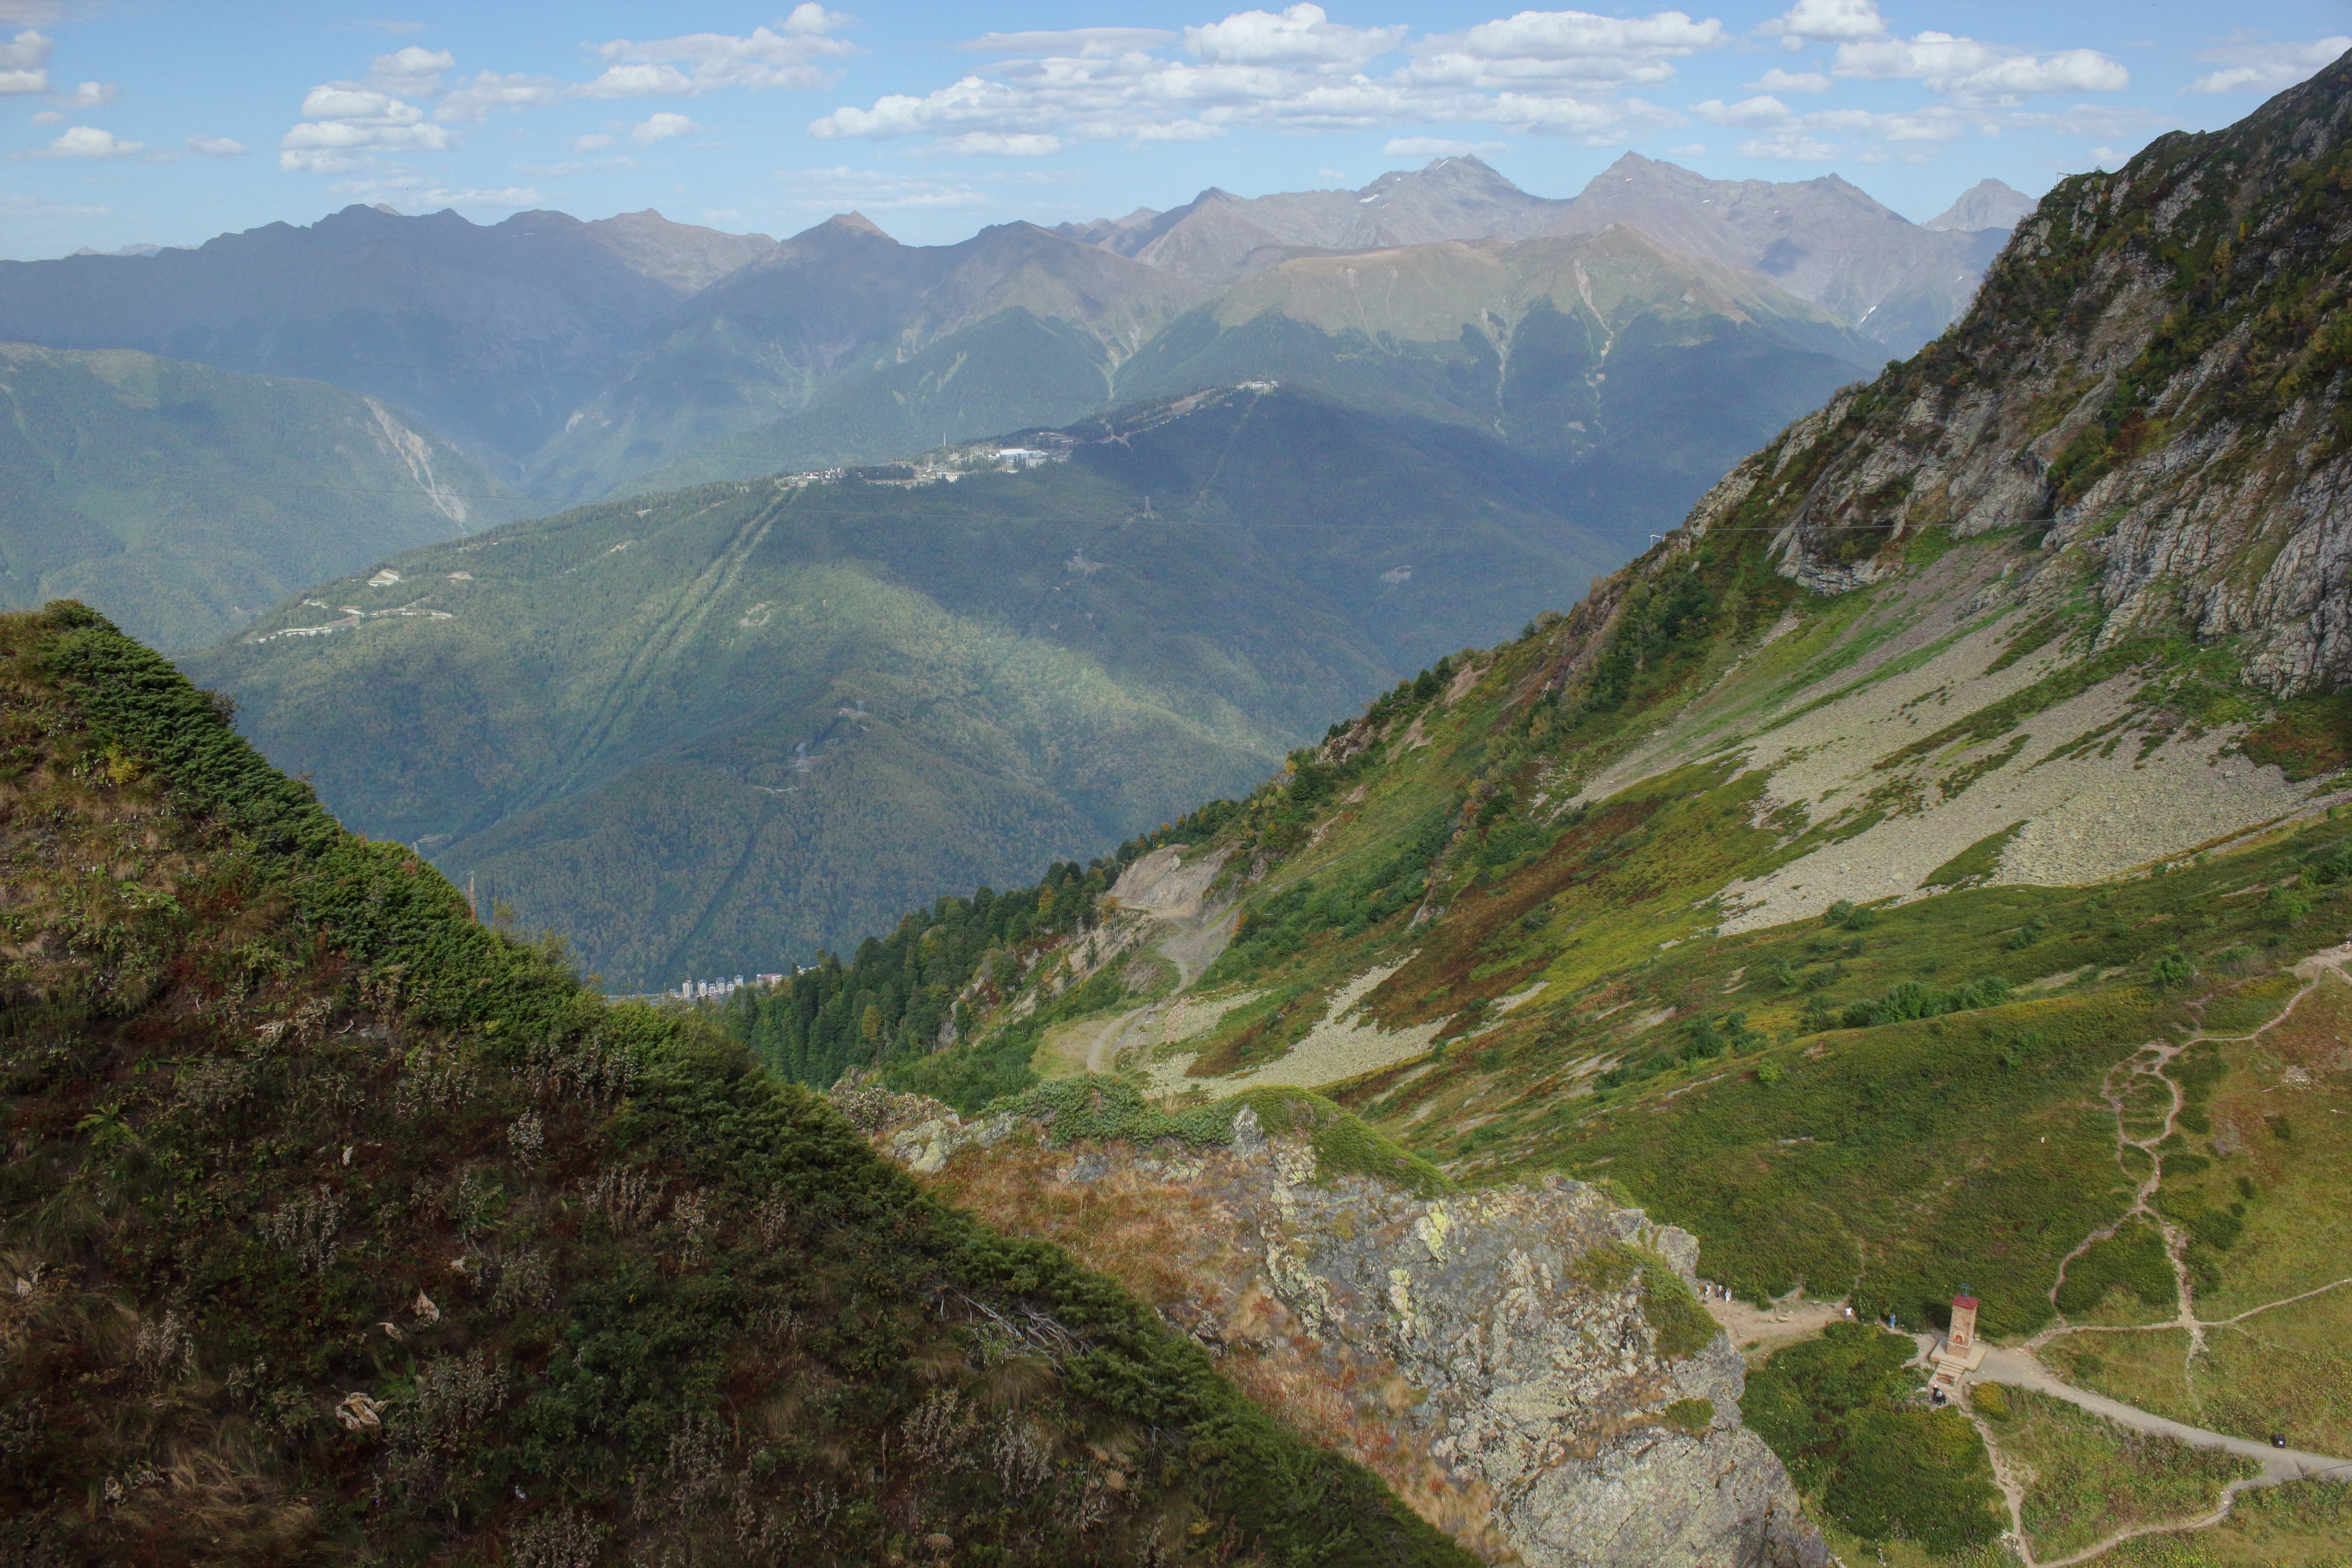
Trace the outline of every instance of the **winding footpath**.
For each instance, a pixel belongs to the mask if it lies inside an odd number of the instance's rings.
[[[2148,1162],[2148,1173],[2137,1184],[2132,1203],[2115,1221],[2090,1233],[2062,1259],[2049,1291],[2053,1309],[2068,1267],[2095,1245],[2137,1216],[2162,1233],[2177,1284],[2175,1316],[2156,1323],[2125,1326],[2071,1325],[2063,1317],[2018,1347],[1990,1347],[1973,1381],[2021,1387],[2055,1397],[2130,1429],[2168,1437],[2189,1446],[2228,1451],[2257,1461],[2259,1474],[2229,1482],[2213,1510],[2200,1515],[2134,1526],[2063,1558],[2035,1557],[2022,1521],[2024,1486],[1984,1419],[1968,1412],[1986,1443],[2010,1515],[2009,1542],[2026,1568],[2066,1568],[2088,1563],[2132,1538],[2210,1528],[2228,1519],[2239,1494],[2248,1489],[2315,1478],[2352,1484],[2352,1459],[2291,1449],[2191,1426],[2075,1387],[2048,1370],[2034,1352],[2064,1334],[2187,1331],[2184,1374],[2205,1348],[2205,1331],[2231,1325],[2266,1311],[2352,1285],[2350,1276],[2220,1321],[2197,1317],[2186,1253],[2190,1237],[2152,1206],[2163,1177],[2163,1142],[2172,1134],[2186,1102],[2184,1088],[2165,1070],[2181,1052],[2202,1041],[2243,1042],[2257,1038],[2284,1022],[2300,1004],[2330,977],[2346,984],[2352,942],[2311,954],[2293,971],[2305,982],[2269,1020],[2244,1035],[2218,1035],[2194,1029],[2177,1041],[2149,1041],[2108,1073],[2100,1092],[2116,1117],[2116,1159],[2129,1173],[2135,1152]],[[2152,1114],[2144,1099],[2160,1087],[2167,1104],[2156,1131],[2135,1138],[2131,1123]],[[1923,1358],[1931,1353],[1937,1336],[1919,1335]]]

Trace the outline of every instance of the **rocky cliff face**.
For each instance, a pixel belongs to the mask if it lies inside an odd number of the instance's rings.
[[[1557,1179],[1463,1195],[1349,1171],[1344,1136],[1266,1131],[1285,1121],[1283,1101],[1227,1102],[1222,1142],[1056,1140],[1052,1121],[1009,1113],[967,1122],[934,1101],[871,1093],[848,1097],[848,1109],[892,1157],[984,1213],[1003,1205],[1093,1264],[1156,1297],[1162,1314],[1219,1353],[1228,1375],[1298,1426],[1381,1472],[1418,1510],[1492,1562],[1653,1568],[1826,1563],[1778,1458],[1739,1422],[1743,1363],[1692,1294],[1696,1241],[1586,1184]]]
[[[1910,362],[1842,396],[1743,465],[1693,513],[1695,525],[1777,528],[1784,570],[1818,592],[1836,592],[1889,574],[1905,558],[1900,542],[1941,524],[1960,539],[2011,526],[2042,531],[2041,552],[2092,584],[2104,616],[2100,647],[2137,635],[2185,631],[2203,642],[2237,637],[2244,677],[2277,696],[2327,689],[2352,673],[2352,422],[2345,399],[2345,371],[2352,363],[2352,64],[2340,61],[2226,132],[2162,138],[2121,170],[2065,180],[2021,226],[1964,321]]]

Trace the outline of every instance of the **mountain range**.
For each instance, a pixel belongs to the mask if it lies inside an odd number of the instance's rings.
[[[198,679],[237,694],[247,734],[361,831],[409,842],[512,906],[529,927],[561,930],[615,988],[650,989],[690,972],[754,971],[842,947],[940,889],[1024,880],[1045,861],[1092,856],[1204,796],[1244,787],[1352,701],[1574,591],[1623,553],[1562,510],[1545,471],[1477,430],[1261,384],[1142,405],[1066,428],[806,479],[720,483],[590,507],[393,557],[376,576],[332,582],[184,663]]]
[[[712,441],[779,420],[814,425],[765,443],[817,460],[874,461],[1032,423],[1058,423],[1162,390],[1122,384],[1118,373],[1158,331],[1245,277],[1304,254],[1579,234],[1625,224],[1688,256],[1757,273],[1882,344],[1908,351],[1955,314],[2021,198],[1986,192],[1937,224],[1978,223],[1977,237],[1911,225],[1835,178],[1796,184],[1716,182],[1629,155],[1567,201],[1530,196],[1475,158],[1446,158],[1352,192],[1297,193],[1244,199],[1213,189],[1172,212],[1050,230],[1008,224],[951,247],[899,247],[853,214],[783,242],[671,223],[651,211],[591,222],[535,211],[480,228],[448,212],[417,219],[354,205],[307,229],[279,224],[187,247],[0,265],[0,337],[63,348],[131,348],[218,366],[310,375],[395,404],[529,492],[557,501],[591,499]]]
[[[1918,252],[1976,240],[1914,227],[1843,185],[1724,187],[1634,159],[1570,203],[1528,196],[1475,159],[1445,159],[1356,192],[1201,201],[1135,228],[1088,236],[1007,224],[950,247],[905,247],[852,214],[778,244],[633,215],[593,224],[529,213],[488,228],[353,207],[307,231],[278,226],[188,250],[16,265],[0,272],[0,330],[80,343],[114,340],[228,364],[298,363],[480,460],[446,501],[510,518],[503,481],[551,500],[633,500],[422,558],[382,550],[460,532],[379,533],[373,553],[338,555],[257,532],[240,561],[198,564],[226,520],[184,527],[151,484],[117,507],[119,536],[171,540],[182,579],[284,585],[279,609],[190,665],[236,687],[272,757],[316,776],[334,808],[493,885],[532,921],[567,929],[615,984],[649,984],[679,966],[760,967],[845,941],[926,890],[1022,877],[1045,858],[1094,853],[1204,792],[1234,788],[1369,692],[1451,649],[1492,638],[1636,549],[1744,451],[1874,363],[1882,346],[1847,323],[1909,294]],[[1058,430],[1078,459],[1022,481],[1042,495],[1094,474],[1050,556],[1071,559],[1130,512],[1260,532],[1279,496],[1308,535],[1353,531],[1345,573],[1409,573],[1363,602],[1310,551],[1244,549],[1215,533],[1114,563],[1151,613],[1093,644],[1033,615],[1031,572],[982,552],[984,594],[907,565],[902,529],[988,491],[825,479],[859,495],[856,530],[776,530],[742,605],[800,603],[813,574],[854,569],[856,612],[842,637],[796,642],[790,659],[667,690],[644,672],[688,656],[679,627],[703,625],[703,586],[760,510],[774,475],[851,468],[972,442],[990,450]],[[821,716],[886,677],[910,709],[954,728],[909,743],[887,788],[852,782],[776,868],[742,857],[779,806],[704,832],[701,784],[738,713],[765,712],[765,752],[818,741]],[[179,645],[226,628],[222,590],[180,587],[168,615],[100,572],[71,583],[135,628]],[[625,605],[567,574],[583,516],[626,562]],[[562,554],[566,566],[514,605],[479,556]],[[1084,422],[1098,416],[1170,467],[1109,474]],[[1246,405],[1224,467],[1201,461],[1200,435]],[[1509,591],[1465,595],[1442,584],[1482,561],[1511,580]],[[1194,587],[1197,550],[1230,551],[1214,605]],[[1038,697],[1010,675],[1042,637],[1054,675]],[[1649,231],[1677,213],[1706,257],[1668,247]],[[893,795],[923,801],[913,834],[890,818]],[[1505,552],[1461,549],[1464,516]],[[412,635],[465,668],[410,658]],[[667,890],[651,900],[621,892],[648,874]],[[1258,389],[1192,404],[1201,387]]]
[[[68,349],[129,348],[230,370],[317,378],[391,403],[509,479],[623,363],[644,332],[692,295],[772,247],[769,239],[672,224],[650,211],[585,223],[559,213],[526,212],[485,228],[449,212],[408,218],[385,208],[352,205],[306,228],[280,223],[151,255],[76,256],[51,261],[0,262],[0,339]]]

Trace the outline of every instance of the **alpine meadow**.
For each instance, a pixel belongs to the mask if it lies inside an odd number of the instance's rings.
[[[0,48],[0,92],[27,103],[1,216],[0,630],[0,1568],[93,1563],[1641,1568],[2334,1568],[2352,1562],[2352,42],[2299,0],[2225,39],[2158,9],[1815,0],[1727,14],[1233,12],[656,15],[622,1],[449,19],[26,8]],[[236,78],[300,106],[282,127],[209,83]],[[291,183],[343,205],[313,224],[276,221]]]

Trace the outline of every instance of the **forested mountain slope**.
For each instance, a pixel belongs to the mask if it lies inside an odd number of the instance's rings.
[[[392,561],[393,584],[344,581],[290,605],[187,666],[238,697],[254,740],[363,831],[412,842],[515,905],[526,925],[561,930],[616,989],[671,984],[689,973],[771,970],[842,946],[943,890],[1030,880],[1046,862],[1094,854],[1211,795],[1240,788],[1351,704],[1445,649],[1485,639],[1576,590],[1616,553],[1555,510],[1541,473],[1474,430],[1362,412],[1264,385],[1171,400],[1024,440],[1066,458],[1010,471],[995,443],[825,480],[719,485],[589,508]]]
[[[1699,1273],[1759,1303],[1797,1288],[1930,1333],[1965,1287],[1989,1335],[2035,1352],[2054,1379],[2222,1436],[2352,1457],[2345,1173],[2351,1169],[2351,721],[2343,625],[2352,453],[2352,65],[2340,61],[2226,132],[2162,138],[2121,170],[2063,181],[2021,229],[1967,318],[1921,353],[1796,425],[1732,472],[1673,537],[1518,639],[1405,682],[1240,802],[1218,802],[1049,883],[1054,900],[1102,885],[1071,931],[1009,930],[964,967],[929,962],[929,911],[847,965],[729,1005],[731,1026],[787,1070],[820,1079],[849,1067],[969,1106],[1058,1073],[1112,1071],[1161,1098],[1314,1086],[1465,1182],[1601,1178],[1700,1239]],[[1834,1340],[1779,1375],[1771,1435],[1824,1517],[1856,1536],[1984,1547],[2001,1522],[1971,1426],[1895,1427],[1904,1394],[1869,1336]],[[2011,1530],[2046,1531],[2073,1474],[2033,1460]],[[837,1058],[820,1053],[833,996],[875,1025]],[[2162,1480],[2156,1453],[2116,1459],[2115,1509]],[[2301,1546],[2319,1552],[2343,1510],[2311,1502]],[[1997,1442],[2026,1442],[2023,1403],[1986,1415]],[[948,1028],[903,1030],[904,1011],[945,994]],[[1960,1489],[1939,1501],[1896,1479],[1928,1473]]]
[[[25,608],[58,596],[98,601],[135,634],[175,651],[214,641],[297,590],[400,551],[511,519],[525,502],[402,409],[312,380],[237,374],[123,350],[79,353],[0,343],[0,605]]]
[[[504,1562],[577,1565],[630,1556],[719,1563],[1142,1561],[1469,1564],[1367,1472],[1297,1436],[1243,1397],[1196,1342],[1052,1246],[1007,1237],[940,1204],[871,1153],[842,1116],[691,1021],[589,994],[553,954],[469,921],[461,894],[403,847],[356,839],[226,730],[217,705],[84,608],[0,617],[8,792],[0,817],[8,946],[0,961],[0,1215],[9,1289],[0,1294],[0,1525],[12,1562]]]

